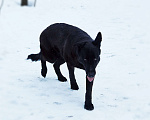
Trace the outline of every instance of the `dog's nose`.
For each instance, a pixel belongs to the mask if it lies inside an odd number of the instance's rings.
[[[95,71],[91,71],[93,72],[88,72],[87,75],[89,77],[94,77],[95,75]]]

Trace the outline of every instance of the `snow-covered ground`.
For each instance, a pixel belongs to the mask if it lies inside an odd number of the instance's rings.
[[[34,0],[30,0],[30,7],[20,7],[20,0],[5,0],[0,16],[0,120],[70,120],[140,120],[150,120],[150,38],[150,7],[149,9],[150,1],[148,0],[37,0],[36,8],[33,5]],[[99,30],[101,31],[103,36],[101,60],[99,65],[97,67],[97,73],[94,84],[93,91],[93,103],[96,108],[92,111],[88,111],[83,108],[84,104],[85,86],[85,72],[82,70],[76,69],[75,73],[78,84],[80,88],[77,92],[70,89],[68,71],[65,64],[61,67],[63,74],[67,77],[68,82],[62,83],[58,81],[51,64],[48,64],[48,73],[46,79],[42,78],[40,74],[41,70],[40,62],[33,63],[26,60],[28,53],[39,53],[39,35],[47,26],[57,22],[62,22],[71,24],[79,27],[86,31],[94,39]]]

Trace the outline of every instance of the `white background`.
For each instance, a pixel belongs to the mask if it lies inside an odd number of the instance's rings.
[[[30,0],[28,7],[20,7],[20,0],[5,0],[0,16],[0,120],[82,120],[133,120],[150,120],[150,38],[150,4],[149,0],[37,0],[36,8],[33,6],[34,0]],[[97,68],[97,74],[95,78],[93,89],[93,103],[96,108],[92,111],[88,111],[84,109],[85,85],[85,71],[78,69],[74,70],[79,87],[79,91],[74,91],[70,89],[69,79],[66,64],[62,65],[61,69],[68,82],[63,83],[59,82],[51,64],[47,63],[48,73],[45,79],[40,75],[41,70],[41,66],[40,62],[33,62],[26,60],[28,54],[40,52],[39,41],[39,35],[49,25],[58,22],[72,24],[84,30],[94,39],[99,31],[101,31],[103,36],[101,60]]]

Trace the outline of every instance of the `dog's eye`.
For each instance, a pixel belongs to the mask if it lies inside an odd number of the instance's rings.
[[[96,57],[94,60],[95,61],[97,61]]]

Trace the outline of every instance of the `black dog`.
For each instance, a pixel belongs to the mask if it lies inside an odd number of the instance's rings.
[[[81,68],[79,69],[84,69],[86,72],[86,87],[85,104],[84,108],[88,110],[93,110],[94,108],[93,104],[92,103],[92,89],[94,78],[94,77],[96,73],[95,69],[100,60],[100,55],[101,51],[100,49],[102,38],[100,31],[94,41],[87,33],[80,29],[74,26],[63,23],[57,23],[52,25],[48,27],[41,33],[40,38],[40,46],[41,50],[39,54],[33,54],[29,55],[27,59],[31,59],[33,61],[41,60],[41,64],[42,68],[41,73],[43,77],[46,77],[47,72],[46,61],[53,63],[54,69],[58,77],[58,80],[63,82],[68,80],[61,74],[60,67],[60,65],[66,62],[68,67],[71,86],[71,89],[76,90],[80,89],[79,88],[77,84],[74,73],[74,67]]]

